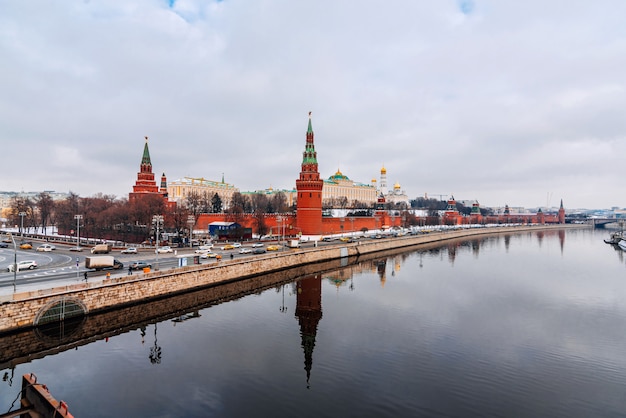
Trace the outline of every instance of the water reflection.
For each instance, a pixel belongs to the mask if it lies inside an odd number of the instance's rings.
[[[367,258],[351,259],[344,268],[339,262],[308,270],[264,276],[245,288],[206,289],[87,320],[77,330],[18,336],[33,351],[15,356],[17,345],[0,338],[5,385],[9,382],[16,365],[25,363],[36,372],[46,368],[62,382],[85,412],[99,397],[111,402],[110,410],[95,416],[305,416],[618,416],[626,405],[622,400],[626,363],[622,359],[625,346],[620,330],[626,322],[622,301],[626,299],[626,283],[611,267],[617,264],[623,273],[623,251],[616,261],[609,245],[596,246],[592,232],[545,231],[540,238],[536,233],[496,236],[457,241],[410,251],[390,251]],[[138,411],[123,403],[130,395],[141,405]],[[129,380],[128,387],[118,388],[115,383]],[[75,363],[81,365],[66,373],[64,368]],[[63,351],[81,346],[79,353]],[[111,336],[108,344],[97,343]]]
[[[318,324],[322,317],[321,275],[315,275],[299,280],[296,284],[296,307],[295,316],[297,317],[300,328],[301,344],[304,351],[304,368],[306,372],[306,376],[307,388],[310,388],[310,380],[313,363],[313,351],[315,347],[315,342]]]

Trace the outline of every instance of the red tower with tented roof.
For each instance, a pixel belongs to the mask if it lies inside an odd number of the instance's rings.
[[[137,174],[137,179],[132,191],[129,195],[129,201],[143,195],[157,194],[167,198],[167,181],[164,172],[161,178],[161,188],[157,185],[154,174],[152,170],[152,165],[148,145],[148,137],[145,137],[145,143],[142,158],[140,165],[140,170]]]
[[[297,226],[303,235],[318,235],[322,233],[322,193],[323,181],[320,177],[318,170],[317,156],[314,145],[314,134],[312,129],[311,112],[309,112],[309,118],[308,127],[306,135],[306,143],[299,177],[296,181],[297,199]]]

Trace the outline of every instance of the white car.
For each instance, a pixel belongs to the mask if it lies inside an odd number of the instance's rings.
[[[138,253],[137,248],[133,247],[129,247],[122,250],[121,251],[122,254],[136,254]]]
[[[240,247],[239,253],[241,254],[245,254],[252,253],[252,250],[249,248],[242,247],[241,249]]]
[[[42,252],[51,252],[51,251],[56,249],[54,245],[46,244],[44,244],[40,246],[35,250]]]
[[[17,271],[26,270],[31,270],[38,267],[36,261],[32,260],[22,260],[24,261],[19,261],[17,264]],[[14,271],[14,264],[10,264],[8,268],[9,273]]]
[[[155,249],[155,253],[173,253],[173,251],[171,247],[167,246],[162,246],[164,247],[159,247],[156,251]]]
[[[199,247],[194,252],[197,254],[201,254],[205,253],[210,252],[213,247],[212,243],[211,245],[203,245]]]
[[[239,248],[241,247],[241,243],[234,243],[231,245],[235,248]]]
[[[262,243],[256,243],[252,244],[252,247],[255,248],[260,247],[264,247],[264,244]]]

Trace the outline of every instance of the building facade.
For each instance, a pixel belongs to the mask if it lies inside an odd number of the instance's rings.
[[[207,195],[211,198],[217,193],[221,200],[224,209],[228,208],[234,193],[240,190],[233,185],[225,182],[223,176],[221,182],[209,180],[202,178],[184,177],[184,178],[172,181],[167,186],[167,191],[169,199],[178,203],[184,202],[187,197],[193,193],[203,196]]]
[[[376,187],[370,184],[366,184],[354,182],[338,170],[337,172],[324,181],[322,193],[322,199],[324,206],[332,206],[332,202],[345,198],[348,207],[355,207],[354,202],[359,202],[371,206],[376,203],[377,197]]]

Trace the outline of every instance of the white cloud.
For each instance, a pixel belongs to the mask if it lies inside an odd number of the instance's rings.
[[[356,181],[369,182],[385,163],[390,181],[399,182],[412,198],[426,193],[454,193],[458,199],[478,199],[483,205],[542,205],[549,190],[571,207],[603,207],[620,205],[624,187],[617,171],[623,154],[625,65],[626,39],[622,20],[626,5],[616,0],[597,5],[577,2],[519,3],[487,1],[317,2],[306,4],[284,1],[246,3],[227,1],[146,1],[36,4],[14,0],[0,4],[0,141],[4,155],[16,155],[30,148],[28,176],[24,176],[23,159],[10,159],[5,163],[0,190],[71,190],[85,196],[100,192],[124,196],[132,189],[139,166],[144,136],[148,135],[155,174],[166,173],[171,180],[188,175],[218,179],[223,171],[227,180],[243,190],[293,187],[299,172],[308,114],[311,110],[322,177],[330,176],[338,169]],[[85,162],[56,165],[58,158]]]

